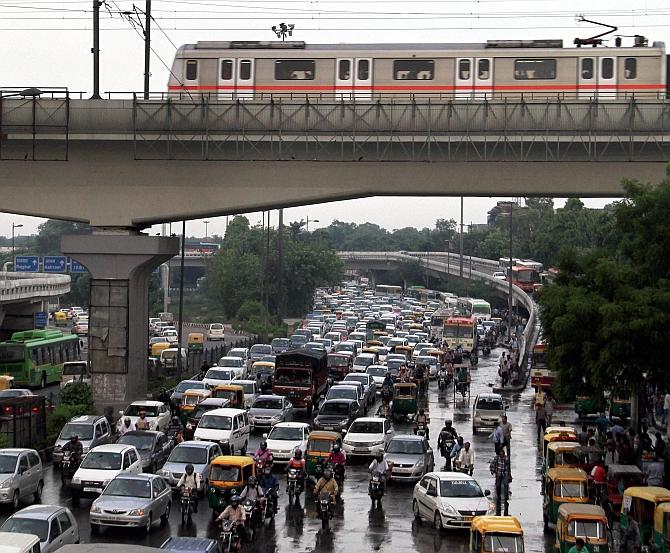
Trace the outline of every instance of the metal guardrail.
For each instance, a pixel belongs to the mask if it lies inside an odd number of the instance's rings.
[[[38,273],[0,272],[0,303],[4,303],[35,298],[48,298],[66,294],[70,292],[71,278],[69,275],[58,275]]]

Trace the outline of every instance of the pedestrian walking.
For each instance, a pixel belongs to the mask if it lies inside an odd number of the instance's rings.
[[[503,361],[503,364],[500,370],[501,381],[503,389],[505,387],[508,381],[509,377],[509,357]]]
[[[499,422],[495,420],[494,424],[494,428],[493,432],[489,436],[493,442],[496,455],[498,454],[500,449],[504,447],[504,434],[501,427]]]
[[[582,424],[582,428],[580,433],[578,435],[578,441],[581,446],[587,446],[590,437],[588,432],[588,428],[587,424]]]
[[[511,451],[510,446],[511,444],[512,424],[508,422],[508,419],[506,415],[501,416],[501,421],[500,428],[502,429],[503,437],[503,444],[507,451],[507,455],[511,458]]]
[[[663,402],[662,420],[662,424],[664,427],[667,423],[668,419],[668,414],[670,410],[670,391],[669,391],[665,394]]]
[[[505,454],[505,450],[501,447],[490,465],[490,472],[495,478],[496,508],[496,516],[500,516],[502,511],[504,511],[504,516],[508,516],[509,485],[512,481],[512,476],[509,458]]]
[[[538,440],[541,440],[547,425],[546,422],[546,410],[544,404],[540,403],[536,403],[535,412],[535,419],[537,427]]]

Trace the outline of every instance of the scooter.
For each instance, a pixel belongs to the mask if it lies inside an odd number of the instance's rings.
[[[382,502],[382,498],[384,494],[384,481],[382,477],[378,474],[373,474],[370,483],[369,491],[369,495],[372,501],[373,508],[376,506],[381,507]]]

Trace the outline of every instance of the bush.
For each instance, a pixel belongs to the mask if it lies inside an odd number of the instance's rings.
[[[65,405],[61,404],[55,408],[53,412],[47,417],[47,443],[53,445],[65,424],[73,417],[81,415],[91,414],[92,410],[88,405]]]
[[[69,406],[80,406],[89,412],[93,412],[94,408],[94,401],[92,391],[89,385],[81,382],[74,382],[61,390],[60,395],[60,405]]]

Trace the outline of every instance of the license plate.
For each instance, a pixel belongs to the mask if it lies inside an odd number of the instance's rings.
[[[331,431],[335,430],[334,429],[334,427],[330,426],[323,426],[324,430]]]
[[[368,449],[366,448],[354,448],[353,451],[359,453],[364,453],[368,452]]]
[[[84,492],[88,492],[101,493],[102,491],[102,489],[101,488],[89,487],[84,487],[83,490]]]

